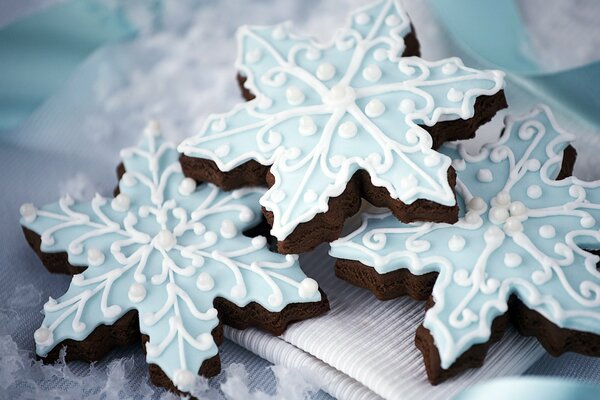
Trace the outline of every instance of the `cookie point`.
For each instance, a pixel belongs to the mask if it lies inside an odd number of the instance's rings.
[[[35,206],[31,203],[25,203],[23,204],[22,204],[19,210],[20,214],[25,222],[27,223],[31,223],[32,222],[36,219],[37,215],[37,210]]]

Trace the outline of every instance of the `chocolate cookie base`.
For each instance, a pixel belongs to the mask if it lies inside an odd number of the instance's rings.
[[[331,242],[339,237],[345,220],[356,213],[360,206],[360,197],[364,198],[376,206],[389,208],[399,220],[405,223],[421,221],[455,223],[458,218],[458,206],[446,206],[427,200],[418,200],[409,205],[393,198],[385,188],[373,185],[367,171],[361,170],[355,173],[341,195],[328,200],[328,211],[318,214],[311,220],[300,224],[283,240],[277,242],[278,252],[286,254],[308,252],[324,242]],[[214,161],[182,155],[180,161],[184,174],[198,182],[210,182],[225,190],[231,190],[246,186],[272,186],[275,180],[269,171],[270,167],[251,160],[227,172],[220,171]],[[477,98],[474,107],[475,112],[473,117],[466,120],[462,119],[440,122],[433,126],[422,126],[432,137],[434,149],[449,141],[470,139],[474,136],[478,127],[492,119],[497,111],[507,106],[503,90],[491,96],[481,96]],[[405,50],[402,56],[416,56],[420,54],[418,41],[413,27],[410,34],[405,37]],[[245,86],[246,78],[238,74],[237,79],[244,99],[251,100],[256,97]],[[448,172],[448,182],[452,188],[455,184],[455,172],[451,167]],[[263,208],[263,212],[268,222],[272,225],[273,219],[272,212]]]
[[[474,345],[465,352],[447,369],[442,368],[439,353],[429,330],[422,325],[418,327],[415,338],[416,347],[422,352],[429,381],[433,384],[438,384],[468,369],[481,367],[491,345],[501,339],[509,323],[513,324],[521,335],[535,337],[551,355],[557,356],[567,352],[573,352],[600,357],[600,335],[560,328],[535,311],[530,309],[514,295],[508,300],[508,312],[495,318],[492,324],[490,338],[486,342]],[[413,275],[406,268],[379,275],[373,268],[354,260],[338,259],[335,265],[336,276],[357,286],[369,289],[379,300],[388,300],[406,295],[417,300],[427,300],[427,309],[433,305],[431,294],[438,272],[432,272],[422,275]],[[561,167],[557,180],[570,176],[576,159],[576,150],[569,145],[564,151]]]

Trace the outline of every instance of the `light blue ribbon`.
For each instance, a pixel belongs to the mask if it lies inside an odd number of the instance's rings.
[[[133,34],[133,30],[119,12],[111,10],[95,2],[87,0],[78,0],[61,4],[13,23],[0,30],[0,131],[14,127],[23,120],[51,94],[60,87],[78,65],[99,46],[107,42],[123,38]]]
[[[527,34],[514,1],[510,0],[430,0],[430,4],[439,17],[439,21],[453,37],[471,56],[495,67],[506,71],[521,84],[545,101],[564,109],[585,120],[588,124],[597,129],[600,127],[600,61],[576,68],[555,72],[548,72],[542,67],[523,53],[523,48],[530,48]]]

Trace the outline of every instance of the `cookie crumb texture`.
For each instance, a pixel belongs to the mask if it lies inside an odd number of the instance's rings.
[[[212,182],[226,191],[250,185],[260,185],[270,188],[261,199],[264,214],[269,222],[281,253],[301,253],[338,238],[345,220],[357,212],[361,198],[391,210],[401,222],[425,221],[453,223],[459,216],[454,189],[454,171],[448,158],[435,150],[445,142],[472,138],[478,128],[506,106],[501,71],[481,71],[465,67],[458,58],[429,62],[421,59],[418,40],[407,15],[395,0],[380,0],[354,11],[345,27],[329,43],[319,43],[292,33],[288,23],[267,27],[242,27],[238,33],[237,80],[246,101],[227,113],[210,116],[198,135],[185,140],[179,147],[184,174],[198,182]]]
[[[389,212],[365,215],[361,227],[331,244],[330,254],[336,258],[335,273],[340,278],[371,291],[378,299],[388,300],[407,295],[417,300],[427,300],[425,320],[416,333],[415,344],[422,353],[428,377],[432,384],[437,384],[467,369],[481,367],[490,346],[501,339],[510,322],[522,336],[534,336],[554,357],[569,351],[600,357],[600,237],[598,233],[600,182],[583,182],[571,176],[577,153],[570,143],[575,137],[559,128],[548,107],[540,106],[527,115],[520,117],[507,116],[505,129],[498,142],[487,145],[476,155],[470,155],[462,145],[445,145],[443,151],[452,157],[457,171],[457,191],[461,209],[459,221],[453,225],[421,223],[406,225],[397,221]]]
[[[195,383],[197,374],[210,377],[220,373],[218,346],[223,342],[223,323],[240,330],[252,326],[277,335],[281,335],[290,323],[322,314],[329,309],[327,298],[315,282],[301,271],[297,256],[277,254],[269,250],[267,238],[262,236],[246,237],[246,233],[258,233],[261,216],[258,200],[264,189],[250,188],[225,193],[211,184],[198,185],[182,175],[175,146],[163,140],[156,124],[149,124],[140,145],[121,151],[123,162],[117,169],[119,184],[111,200],[97,194],[91,202],[76,202],[66,195],[59,202],[38,208],[29,202],[21,207],[21,222],[26,239],[49,272],[72,275],[70,287],[59,299],[50,299],[44,306],[44,321],[34,335],[37,355],[48,363],[57,360],[61,349],[67,347],[66,360],[97,361],[115,347],[141,342],[148,363],[152,382],[180,394],[187,394]]]

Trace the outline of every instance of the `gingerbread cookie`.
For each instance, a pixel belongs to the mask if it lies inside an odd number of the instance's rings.
[[[265,189],[251,188],[225,192],[210,184],[197,185],[192,179],[183,176],[175,147],[161,138],[156,124],[150,124],[140,145],[122,151],[123,164],[119,168],[119,184],[116,196],[111,200],[98,195],[90,202],[77,203],[67,196],[56,203],[37,208],[31,204],[21,206],[22,223],[26,238],[49,271],[73,275],[69,290],[58,299],[51,298],[44,306],[44,321],[35,333],[36,353],[46,361],[56,360],[62,346],[67,348],[66,358],[93,361],[102,357],[115,346],[129,344],[141,338],[153,383],[180,392],[190,391],[198,373],[210,377],[221,370],[217,346],[222,342],[222,323],[241,329],[254,325],[277,335],[281,334],[289,323],[321,314],[328,309],[328,302],[313,279],[306,277],[298,265],[298,256],[277,254],[268,250],[264,236],[245,237],[243,231],[258,224],[262,218],[258,201]]]
[[[336,272],[341,278],[371,290],[380,298],[388,299],[407,294],[417,299],[429,299],[424,321],[417,331],[416,344],[422,353],[430,381],[435,384],[467,368],[481,366],[489,346],[500,339],[509,319],[525,336],[535,336],[552,355],[571,351],[600,357],[600,273],[597,268],[600,257],[594,254],[600,249],[600,181],[584,182],[570,176],[576,155],[570,144],[573,136],[561,130],[556,124],[550,110],[542,106],[522,118],[508,117],[503,135],[498,142],[485,146],[477,155],[469,155],[462,145],[445,145],[442,151],[454,160],[453,165],[457,172],[457,190],[461,212],[457,224],[431,223],[401,224],[389,213],[365,215],[362,226],[351,234],[332,243],[330,254],[337,259]]]
[[[431,62],[418,58],[418,45],[408,17],[395,0],[382,0],[353,12],[348,22],[329,43],[321,43],[290,32],[290,24],[262,27],[243,27],[238,31],[239,51],[236,65],[247,102],[224,114],[210,116],[197,136],[185,140],[179,147],[184,174],[196,180],[213,182],[225,190],[260,184],[270,186],[260,201],[281,253],[303,252],[339,237],[344,220],[358,211],[361,196],[377,205],[387,207],[403,222],[422,220],[455,223],[458,213],[454,191],[455,174],[448,157],[434,150],[445,141],[471,138],[478,127],[506,105],[503,90],[503,72],[468,69],[457,57]]]

